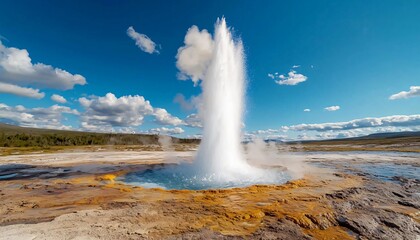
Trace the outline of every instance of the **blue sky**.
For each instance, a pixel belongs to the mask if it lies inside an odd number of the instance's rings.
[[[5,66],[0,66],[0,102],[4,108],[0,112],[0,121],[27,126],[80,129],[97,131],[104,130],[147,132],[152,130],[170,133],[176,126],[184,131],[179,136],[199,134],[201,129],[177,123],[176,118],[183,121],[196,111],[183,109],[173,100],[178,93],[188,98],[200,95],[201,89],[190,82],[177,79],[176,57],[178,49],[184,45],[184,36],[193,24],[212,33],[217,17],[226,17],[228,25],[233,27],[234,35],[244,42],[248,78],[247,103],[245,118],[246,132],[253,135],[258,130],[273,130],[261,134],[268,138],[270,134],[282,138],[322,138],[360,135],[380,131],[420,130],[420,90],[415,86],[420,86],[420,3],[416,1],[178,1],[62,1],[5,1],[1,2],[0,27],[1,43],[4,48],[1,57],[6,60],[11,48],[28,51],[32,64],[40,63],[53,66],[47,78],[43,72],[25,78]],[[139,99],[125,100],[137,102],[137,108],[127,108],[142,113],[129,115],[128,119],[112,119],[99,123],[103,128],[95,129],[80,125],[82,121],[99,124],[91,115],[98,116],[98,111],[89,109],[99,105],[105,107],[106,99],[97,100],[112,92],[116,98],[138,95],[149,101],[152,109],[143,109]],[[288,127],[304,124],[317,124],[347,122],[370,117],[368,125],[356,125],[351,129],[339,127],[338,131],[325,131],[322,126],[317,130],[287,130]],[[154,42],[156,52],[148,53],[139,48],[127,34],[127,30],[131,25],[138,34],[144,34]],[[287,75],[292,70],[304,76],[306,80],[293,85],[279,84],[267,74]],[[73,75],[61,80],[80,82],[70,86],[54,85],[56,67]],[[17,96],[10,85],[40,90],[36,96]],[[168,118],[158,120],[155,108],[166,109]],[[63,96],[68,102],[59,104],[50,98],[53,93]],[[89,106],[81,104],[79,99],[84,98],[91,102]],[[339,110],[327,111],[325,107],[340,106]],[[392,101],[389,96],[407,91]],[[79,73],[87,84],[74,78]],[[404,120],[395,120],[395,115],[405,116]],[[50,109],[55,104],[66,107],[60,108]],[[57,118],[51,125],[47,119]],[[20,104],[26,109],[15,109]]]

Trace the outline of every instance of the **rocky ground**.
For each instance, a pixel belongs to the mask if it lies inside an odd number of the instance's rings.
[[[127,185],[119,181],[117,177],[128,172],[147,168],[154,164],[164,164],[169,159],[191,159],[195,152],[144,152],[99,151],[8,156],[0,157],[0,239],[209,239],[410,239],[420,239],[420,183],[418,178],[395,176],[388,181],[354,167],[359,164],[395,163],[412,167],[415,175],[419,165],[419,155],[390,154],[386,155],[375,153],[364,154],[346,153],[327,153],[321,154],[307,153],[301,156],[312,167],[304,173],[304,177],[281,185],[264,185],[230,189],[197,191],[150,189]]]

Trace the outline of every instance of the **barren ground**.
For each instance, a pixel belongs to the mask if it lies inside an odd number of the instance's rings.
[[[418,180],[399,177],[392,181],[383,181],[350,166],[359,163],[395,163],[419,168],[419,155],[368,153],[364,154],[348,153],[306,153],[300,156],[306,162],[314,164],[302,179],[294,180],[282,185],[263,185],[221,190],[206,190],[200,191],[149,189],[127,185],[117,180],[118,176],[130,171],[147,168],[154,164],[174,162],[180,159],[193,160],[194,151],[145,151],[98,148],[80,151],[74,150],[66,152],[0,156],[0,175],[9,177],[0,181],[0,239],[185,239],[209,238],[305,239],[420,239],[420,184]]]

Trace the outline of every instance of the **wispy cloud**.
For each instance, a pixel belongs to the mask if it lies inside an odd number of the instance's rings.
[[[288,126],[288,130],[301,131],[316,131],[320,132],[329,131],[345,130],[365,128],[374,127],[399,127],[416,126],[420,126],[420,115],[395,115],[391,116],[374,118],[369,118],[357,119],[345,122],[326,123],[316,124],[303,124]]]
[[[150,54],[156,53],[160,53],[159,52],[156,48],[157,46],[155,42],[150,39],[147,35],[136,32],[134,28],[131,25],[127,30],[127,35],[134,40],[136,45],[143,51]]]
[[[198,109],[201,103],[201,95],[196,96],[192,96],[188,99],[186,99],[184,95],[179,93],[177,93],[173,101],[174,103],[178,103],[184,111],[190,111],[196,109]]]
[[[310,112],[312,110],[310,109],[305,109],[302,111],[306,112]]]
[[[287,126],[283,126],[277,129],[258,130],[247,133],[245,138],[252,138],[257,137],[266,139],[270,136],[274,136],[278,135],[280,136],[279,140],[311,140],[324,139],[343,138],[363,136],[373,133],[410,131],[420,131],[420,115],[392,115],[394,116],[378,117],[372,117],[359,119],[343,122],[336,122],[313,124],[302,124]]]
[[[282,85],[296,85],[307,80],[309,78],[308,77],[302,74],[296,72],[298,71],[295,70],[290,70],[286,77],[284,74],[273,73],[275,74],[270,73],[269,72],[268,77],[272,78],[277,84]],[[294,68],[298,67],[298,65],[295,65]]]
[[[402,91],[398,93],[394,94],[389,97],[390,100],[403,99],[404,97],[404,99],[412,97],[419,97],[420,95],[420,86],[411,86],[409,91]]]
[[[330,111],[335,111],[340,110],[340,106],[332,106],[324,108],[325,110]]]
[[[0,93],[7,93],[25,97],[40,99],[44,97],[46,95],[43,93],[38,91],[40,91],[41,90],[31,88],[21,87],[17,85],[5,83],[1,83],[0,81]]]
[[[63,104],[67,102],[67,100],[62,96],[57,94],[53,94],[51,97],[51,101],[52,100],[59,103],[63,103]]]
[[[148,133],[157,134],[162,134],[175,135],[179,134],[184,133],[184,131],[183,129],[179,127],[171,128],[162,127],[160,128],[155,128],[148,130]]]

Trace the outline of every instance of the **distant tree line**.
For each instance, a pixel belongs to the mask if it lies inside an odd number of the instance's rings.
[[[64,132],[62,133],[50,133],[38,134],[16,133],[12,134],[0,133],[0,147],[37,147],[60,146],[72,146],[95,145],[135,145],[158,144],[159,135],[133,134],[118,134],[112,133],[108,134],[94,133],[86,133]],[[196,143],[199,141],[195,139],[184,139],[172,138],[173,143]]]

